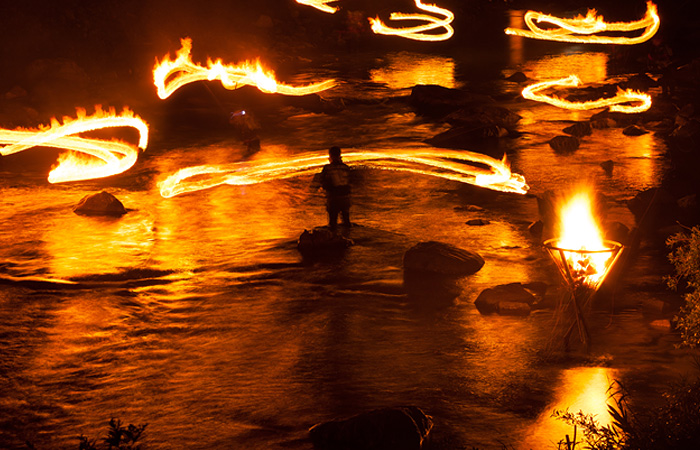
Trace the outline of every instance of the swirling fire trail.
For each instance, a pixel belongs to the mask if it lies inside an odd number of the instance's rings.
[[[246,62],[236,65],[224,65],[220,59],[214,62],[208,60],[206,68],[192,62],[190,53],[192,46],[192,42],[190,38],[181,39],[182,48],[176,52],[177,56],[175,60],[170,60],[170,55],[166,55],[161,62],[157,62],[153,70],[154,82],[159,98],[165,99],[182,86],[198,81],[219,79],[226,89],[233,90],[246,85],[251,85],[266,93],[278,93],[293,96],[300,96],[320,92],[335,86],[335,80],[328,80],[303,86],[292,86],[277,82],[273,72],[264,70],[259,61],[253,62]]]
[[[106,177],[124,172],[134,165],[138,157],[138,148],[145,150],[148,144],[148,125],[126,107],[119,115],[111,108],[105,112],[98,104],[94,114],[88,116],[84,109],[77,109],[77,118],[63,117],[63,124],[54,118],[49,126],[31,130],[20,129],[12,130],[0,129],[0,144],[4,145],[0,150],[0,154],[9,155],[39,146],[68,149],[69,152],[59,156],[58,164],[50,171],[48,181],[54,183],[83,180]],[[140,135],[138,147],[127,143],[75,136],[77,134],[114,127],[131,127],[136,129]]]
[[[369,18],[371,25],[372,31],[377,34],[401,36],[409,39],[425,41],[441,41],[449,39],[455,32],[450,24],[454,19],[454,14],[449,10],[430,4],[423,4],[421,0],[415,0],[416,6],[421,10],[445,17],[442,20],[429,15],[423,14],[408,14],[397,12],[391,13],[390,20],[397,20],[427,21],[427,24],[401,28],[392,28],[383,23],[379,17],[373,18]],[[425,33],[440,28],[444,28],[444,32],[440,34]]]
[[[602,16],[597,16],[594,9],[589,10],[585,17],[580,15],[570,19],[556,17],[539,12],[529,11],[525,14],[524,18],[529,30],[509,28],[505,29],[506,34],[536,39],[575,43],[612,44],[637,44],[647,41],[659,30],[660,22],[656,5],[648,0],[646,14],[641,20],[630,22],[620,22],[606,23]],[[615,36],[599,36],[595,34],[606,32],[631,32],[644,29],[643,33],[638,37]],[[534,23],[548,23],[559,28],[541,28]]]
[[[625,113],[638,113],[648,110],[651,106],[651,97],[647,94],[629,89],[623,91],[619,88],[615,97],[605,98],[590,101],[580,102],[572,102],[558,97],[538,93],[553,86],[576,87],[581,83],[580,79],[575,75],[568,76],[570,77],[532,84],[523,89],[522,94],[524,98],[536,101],[543,102],[562,108],[574,110],[586,110],[609,107],[611,111]],[[630,102],[639,103],[635,106],[622,104]]]
[[[343,153],[343,160],[350,165],[368,168],[401,171],[434,176],[504,192],[524,194],[530,189],[523,176],[512,172],[506,159],[498,160],[482,154],[466,151],[422,149],[363,151]],[[318,172],[322,166],[328,162],[327,153],[318,153],[301,155],[295,158],[286,160],[265,160],[240,162],[222,166],[211,166],[207,165],[185,168],[170,176],[160,184],[161,195],[166,198],[223,185],[248,185],[312,174]]]
[[[338,11],[338,7],[328,5],[328,3],[335,3],[340,0],[296,0],[297,3],[300,4],[313,7],[324,12],[328,13],[333,14]]]

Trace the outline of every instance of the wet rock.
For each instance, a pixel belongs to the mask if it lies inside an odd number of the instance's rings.
[[[495,105],[478,105],[468,108],[462,108],[447,115],[444,120],[454,126],[469,126],[477,128],[496,126],[500,128],[511,129],[515,127],[522,117],[507,108]]]
[[[630,78],[625,82],[620,84],[620,89],[631,89],[637,91],[645,92],[654,87],[658,87],[659,83],[655,80],[645,73],[641,73],[635,75]]]
[[[623,134],[629,136],[638,136],[649,133],[648,132],[648,131],[643,129],[640,127],[636,125],[631,125],[623,129]]]
[[[606,160],[599,164],[604,171],[606,175],[611,176],[612,176],[613,173],[614,163],[612,160]]]
[[[512,82],[519,83],[526,82],[529,78],[522,72],[519,71],[514,73],[505,79]]]
[[[466,220],[466,224],[472,226],[481,226],[490,224],[490,221],[483,219],[471,219],[467,221]]]
[[[103,191],[97,194],[87,195],[83,197],[77,205],[72,209],[76,214],[90,215],[121,216],[127,212],[122,203],[114,196],[106,191]]]
[[[404,272],[434,273],[435,274],[455,276],[466,276],[477,272],[484,266],[484,260],[480,255],[474,252],[456,247],[456,246],[435,241],[420,242],[406,252],[403,259]]]
[[[501,301],[498,305],[498,311],[497,311],[499,315],[520,316],[525,316],[529,315],[531,311],[531,307],[527,303],[515,302]]]
[[[485,209],[477,205],[465,205],[463,206],[458,206],[454,208],[457,211],[480,212],[485,211],[483,210]]]
[[[412,90],[409,101],[419,114],[442,117],[458,109],[481,104],[494,103],[493,99],[487,95],[471,93],[463,90],[446,88],[438,85],[415,85]]]
[[[592,128],[590,122],[578,122],[561,130],[566,134],[577,137],[582,137],[587,136],[592,134]]]
[[[420,450],[424,440],[431,430],[433,425],[432,418],[424,413],[421,409],[415,406],[385,408],[363,413],[344,419],[338,419],[314,425],[308,432],[315,450]]]
[[[640,192],[633,198],[628,201],[627,205],[629,210],[633,213],[637,224],[651,230],[655,230],[667,225],[673,224],[678,216],[678,206],[675,199],[669,192],[662,188],[652,188],[647,190]]]
[[[556,136],[549,141],[549,145],[557,152],[562,153],[571,153],[578,149],[580,142],[578,138],[571,136]]]
[[[688,152],[696,151],[698,146],[700,143],[700,122],[696,119],[690,119],[684,124],[674,129],[670,136],[674,144],[682,150]]]
[[[480,293],[474,303],[478,311],[482,314],[491,314],[500,312],[500,304],[504,302],[504,307],[503,311],[507,313],[512,313],[517,315],[521,314],[526,308],[512,305],[519,303],[524,304],[527,308],[527,314],[529,314],[531,305],[535,303],[536,299],[534,295],[527,290],[521,283],[512,283],[501,285],[486,289]]]
[[[595,129],[601,129],[612,128],[617,127],[617,122],[613,119],[609,117],[605,117],[595,118],[592,117],[590,120],[591,127]]]
[[[604,226],[604,235],[606,240],[610,240],[618,242],[624,245],[628,243],[629,239],[630,231],[628,227],[624,224],[620,222],[616,221],[606,222]]]
[[[431,138],[425,140],[427,144],[437,147],[459,149],[468,149],[473,143],[483,141],[487,139],[497,139],[508,135],[508,131],[504,128],[493,125],[491,126],[476,127],[468,126],[460,126],[454,127]]]
[[[310,231],[305,229],[298,239],[297,248],[302,255],[309,256],[324,254],[340,253],[354,244],[352,240],[333,232],[326,227],[318,227]]]

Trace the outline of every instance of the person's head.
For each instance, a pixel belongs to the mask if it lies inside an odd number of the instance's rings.
[[[329,160],[332,162],[338,162],[342,160],[341,155],[341,151],[340,147],[336,146],[332,146],[329,150]]]

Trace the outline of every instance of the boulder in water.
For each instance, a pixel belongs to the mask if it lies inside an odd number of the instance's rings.
[[[480,255],[474,252],[462,249],[452,245],[435,241],[425,241],[417,244],[406,252],[403,259],[404,271],[452,276],[466,276],[477,272],[484,266],[484,260]]]
[[[505,315],[527,315],[530,311],[530,306],[534,304],[536,300],[535,296],[531,293],[520,283],[511,283],[509,284],[501,285],[486,289],[480,293],[474,303],[480,313],[485,314],[499,313]]]
[[[424,440],[432,428],[432,418],[424,413],[420,408],[413,406],[385,408],[363,413],[344,419],[338,419],[315,425],[308,431],[315,450],[420,450]]]
[[[557,152],[562,153],[571,153],[578,149],[580,142],[578,138],[573,136],[566,136],[562,135],[560,136],[556,136],[549,141],[549,145]]]
[[[582,137],[587,136],[592,134],[592,128],[590,122],[586,121],[587,122],[578,122],[570,126],[563,129],[562,131],[567,134],[573,136],[578,137]]]
[[[127,212],[122,203],[114,196],[106,191],[103,191],[97,194],[87,195],[82,198],[78,204],[74,207],[73,211],[78,214],[89,215],[121,216]]]
[[[310,231],[305,229],[298,239],[297,248],[299,252],[306,256],[336,254],[340,254],[346,249],[354,244],[352,240],[332,231],[326,227],[318,227]]]

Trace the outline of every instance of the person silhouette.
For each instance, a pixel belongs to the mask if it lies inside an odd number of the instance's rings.
[[[338,219],[339,214],[342,218],[342,225],[347,226],[351,226],[349,210],[351,205],[350,167],[342,161],[341,150],[339,146],[332,146],[329,150],[329,163],[324,165],[320,174],[320,183],[326,194],[326,207],[328,215],[328,226],[333,231],[337,231]]]

